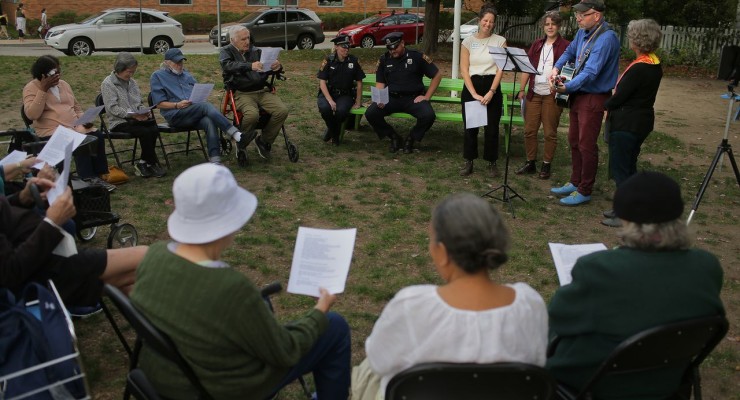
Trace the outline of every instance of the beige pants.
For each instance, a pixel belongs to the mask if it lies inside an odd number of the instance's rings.
[[[9,37],[6,26],[4,25],[0,25],[0,38],[6,39],[10,38]]]
[[[381,400],[385,397],[380,392],[380,377],[373,372],[367,359],[362,361],[360,365],[353,367],[351,379],[351,400]]]
[[[242,132],[248,132],[255,128],[259,119],[259,107],[263,108],[271,116],[267,124],[262,130],[262,141],[271,145],[279,133],[281,128],[288,116],[288,109],[277,95],[267,90],[261,90],[252,92],[244,92],[234,91],[234,98],[237,109],[243,114],[240,128]]]

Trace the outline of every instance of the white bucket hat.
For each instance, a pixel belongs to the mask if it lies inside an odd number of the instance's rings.
[[[168,218],[168,231],[171,238],[178,242],[188,244],[199,244],[208,243],[224,237],[240,229],[251,217],[255,211],[258,203],[256,198],[253,194],[239,186],[228,168],[214,164],[206,163],[188,168],[174,180],[173,191],[175,210]]]

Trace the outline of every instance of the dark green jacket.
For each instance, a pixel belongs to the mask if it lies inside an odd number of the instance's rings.
[[[724,308],[720,299],[723,271],[716,257],[705,251],[696,249],[681,251],[651,252],[625,248],[594,253],[580,258],[572,271],[573,280],[571,284],[559,288],[554,295],[549,306],[551,340],[556,335],[562,338],[555,353],[547,362],[547,367],[559,382],[576,389],[580,389],[619,342],[636,333],[661,324],[704,316],[724,314]],[[675,368],[659,376],[645,374],[637,377],[625,376],[605,382],[596,392],[596,399],[647,399],[664,400],[677,386],[684,368]]]

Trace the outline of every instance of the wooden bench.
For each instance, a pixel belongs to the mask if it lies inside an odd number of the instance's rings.
[[[450,104],[458,106],[456,111],[444,110],[435,111],[437,121],[463,122],[460,97],[451,97],[450,92],[456,92],[461,93],[463,89],[464,83],[463,79],[443,78],[434,94],[429,101],[434,104]],[[513,91],[518,91],[519,83],[501,82],[500,89],[503,95],[503,109],[500,123],[507,129],[510,122],[514,125],[524,126],[524,121],[519,112],[519,102],[515,101],[515,110],[510,110],[510,96]],[[363,103],[371,98],[371,94],[370,87],[374,87],[376,83],[376,78],[375,74],[369,74],[363,80],[363,89],[367,89],[362,91]],[[350,114],[356,116],[354,119],[354,130],[358,130],[362,116],[364,115],[367,107],[362,107],[350,110]],[[405,113],[393,113],[388,116],[395,118],[415,119],[412,115]],[[423,77],[424,86],[428,88],[431,81],[429,78]],[[345,125],[343,123],[340,136],[344,136]],[[511,116],[510,111],[515,112],[514,117]]]

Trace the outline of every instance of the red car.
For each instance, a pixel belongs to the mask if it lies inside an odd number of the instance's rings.
[[[382,38],[389,33],[394,32],[403,32],[404,36],[404,42],[407,44],[414,44],[421,41],[424,30],[424,26],[423,15],[407,13],[388,13],[371,16],[355,24],[340,29],[339,34],[345,34],[351,37],[351,47],[356,47],[371,48],[377,44],[382,44]]]

